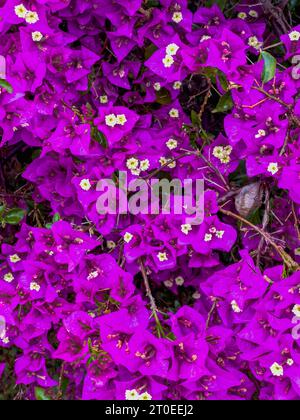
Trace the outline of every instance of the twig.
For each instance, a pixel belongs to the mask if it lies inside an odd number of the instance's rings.
[[[139,262],[142,275],[146,291],[146,294],[149,299],[150,303],[150,307],[152,312],[152,316],[154,317],[156,324],[159,337],[165,337],[165,334],[162,326],[159,319],[158,314],[159,313],[160,313],[159,309],[158,309],[150,287],[149,281],[144,263],[143,258],[140,258]]]
[[[219,211],[224,214],[230,217],[232,217],[249,226],[257,232],[262,236],[264,237],[264,240],[272,246],[282,258],[287,268],[292,271],[298,271],[300,268],[299,264],[295,262],[289,254],[285,252],[283,248],[275,243],[275,242],[271,236],[266,232],[246,219],[243,218],[243,217],[228,210],[224,210],[222,207]]]
[[[264,199],[265,208],[263,216],[262,225],[262,230],[265,231],[269,223],[270,217],[269,219],[270,211],[270,193],[268,188],[266,186],[265,191],[265,201]],[[256,263],[259,268],[260,263],[261,253],[265,240],[266,239],[262,236],[259,243],[257,253],[257,259]]]
[[[218,298],[212,297],[212,299],[213,303],[211,308],[208,314],[207,320],[206,323],[206,329],[209,328],[209,323],[210,325],[211,318],[217,306],[218,300]]]
[[[298,220],[295,208],[295,205],[293,201],[292,203],[292,212],[294,220],[294,226],[297,233],[298,239],[299,241],[300,239],[300,235],[299,220]]]
[[[288,115],[293,123],[298,127],[300,127],[300,122],[299,118],[295,115],[293,109],[293,105],[291,104],[289,104],[282,100],[280,98],[273,95],[268,92],[261,87],[259,86],[252,86],[252,89],[256,90],[263,94],[270,99],[271,99],[280,104],[286,108],[287,108],[288,114]]]

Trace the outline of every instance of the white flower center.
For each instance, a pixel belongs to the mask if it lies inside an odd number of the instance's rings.
[[[43,39],[43,34],[41,32],[37,31],[36,31],[32,33],[32,39],[34,42],[38,42],[41,41],[42,37]]]
[[[91,184],[89,179],[82,179],[79,185],[80,185],[81,189],[85,191],[89,191],[91,188]]]
[[[31,282],[30,285],[30,289],[31,291],[35,291],[39,292],[41,287],[38,283],[34,282]]]
[[[11,283],[14,279],[14,277],[12,273],[8,273],[4,275],[4,279],[7,283]]]
[[[123,240],[127,243],[130,243],[133,238],[133,235],[131,233],[127,232],[126,232],[123,238],[125,239]]]
[[[162,262],[168,261],[167,253],[165,252],[159,252],[157,255],[157,257],[161,263]]]
[[[270,368],[271,372],[273,375],[274,376],[278,377],[283,376],[284,372],[283,367],[276,362],[275,363],[274,362]]]
[[[272,163],[269,163],[267,170],[269,172],[273,175],[274,175],[278,172],[279,168],[278,167],[278,163],[274,162],[270,162]]]

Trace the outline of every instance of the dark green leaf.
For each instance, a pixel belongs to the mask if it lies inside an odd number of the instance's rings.
[[[226,4],[226,0],[206,0],[205,3],[205,7],[209,7],[210,8],[215,4],[217,4],[221,10],[224,10]]]
[[[93,139],[104,147],[107,148],[108,144],[107,140],[104,134],[100,131],[99,131],[97,127],[92,127],[91,131],[91,135]]]
[[[2,216],[6,208],[6,206],[5,205],[1,205],[0,208],[0,218]]]
[[[227,91],[228,89],[229,84],[226,76],[223,72],[219,71],[218,70],[217,77],[219,82],[224,90]]]
[[[262,75],[262,79],[263,83],[266,83],[274,78],[276,70],[276,65],[277,63],[275,58],[269,53],[265,51],[263,51],[262,50],[261,55],[264,61],[264,67]]]
[[[18,224],[24,217],[26,213],[26,211],[22,209],[18,208],[14,208],[14,209],[9,210],[6,214],[4,218],[4,222],[9,224],[14,225]]]
[[[199,115],[193,110],[191,112],[191,120],[193,125],[196,126],[200,126],[201,124],[199,119]]]
[[[233,105],[232,96],[231,97],[231,92],[229,91],[219,99],[219,101],[216,107],[212,112],[215,113],[222,112],[226,112],[232,109]]]
[[[171,341],[176,341],[177,338],[176,337],[173,332],[171,332],[167,334],[166,337],[168,339]]]
[[[157,92],[156,93],[156,102],[162,105],[166,105],[171,103],[171,96],[168,90],[164,88],[162,88]]]
[[[8,93],[12,93],[13,91],[13,89],[11,85],[5,80],[0,78],[0,87],[4,88]]]

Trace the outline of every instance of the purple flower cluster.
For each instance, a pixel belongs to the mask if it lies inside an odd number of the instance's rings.
[[[287,31],[276,34],[270,30],[263,7],[247,0],[224,14],[217,5],[197,7],[186,0],[0,0],[0,148],[30,150],[33,157],[21,173],[26,187],[32,188],[35,217],[24,220],[14,231],[14,240],[3,240],[0,262],[0,318],[6,322],[0,336],[0,377],[4,378],[10,366],[8,354],[13,351],[15,382],[24,386],[26,398],[33,399],[42,394],[47,399],[236,400],[266,399],[277,400],[300,399],[300,226],[299,222],[300,192],[300,108],[299,104],[300,80],[292,60],[300,51],[300,26],[289,25]],[[199,226],[187,224],[185,215],[125,215],[99,214],[96,204],[100,194],[96,187],[99,180],[109,177],[117,182],[118,171],[127,171],[129,179],[150,179],[159,172],[169,179],[203,179],[205,183],[205,219]],[[45,204],[54,220],[49,225],[41,213]],[[18,206],[29,212],[27,200],[18,197]]]

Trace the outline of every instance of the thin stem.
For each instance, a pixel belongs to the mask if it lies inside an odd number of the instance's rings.
[[[263,48],[264,51],[270,49],[275,48],[275,47],[283,45],[283,44],[282,42],[278,42],[276,43],[271,45]]]
[[[243,217],[228,210],[224,210],[222,207],[219,211],[224,214],[228,216],[236,219],[249,226],[257,232],[262,236],[264,237],[265,241],[271,245],[277,252],[281,257],[288,268],[293,271],[298,271],[300,268],[299,264],[294,261],[290,255],[286,253],[282,247],[276,244],[276,243],[269,234]]]
[[[140,264],[140,268],[142,275],[146,291],[146,294],[149,299],[150,303],[150,307],[152,312],[152,316],[154,317],[156,324],[159,337],[164,337],[165,335],[164,331],[159,319],[158,314],[159,313],[160,313],[159,309],[158,309],[150,287],[149,281],[144,263],[143,258],[140,258],[139,262]]]

